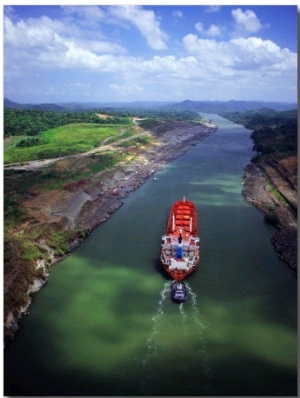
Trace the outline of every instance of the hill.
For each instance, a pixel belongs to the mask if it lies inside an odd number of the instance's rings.
[[[73,102],[53,104],[54,103],[30,104],[21,104],[5,98],[4,101],[4,107],[17,109],[44,110],[48,110],[60,112],[65,111],[81,112],[82,111],[97,109],[102,109],[106,110],[135,108],[138,109],[162,109],[185,110],[197,112],[210,113],[232,112],[239,111],[268,108],[278,111],[280,111],[297,109],[297,103],[276,102],[252,101],[238,101],[234,100],[226,101],[198,101],[186,100],[181,102],[161,101],[144,101],[122,102]]]
[[[164,107],[172,103],[171,101],[167,102],[167,101],[162,102],[156,101],[145,101],[123,102],[79,102],[57,103],[59,104],[49,103],[33,104],[29,103],[23,104],[16,102],[12,101],[6,97],[4,100],[4,108],[9,108],[27,110],[39,110],[52,111],[63,112],[68,111],[79,112],[92,110],[99,109],[109,110],[126,108],[136,108],[143,109],[152,108],[159,109]]]
[[[194,111],[198,112],[209,113],[217,113],[232,112],[267,108],[272,109],[278,111],[290,110],[297,109],[297,103],[274,102],[254,101],[237,101],[233,100],[227,101],[196,101],[186,100],[179,103],[175,103],[166,107],[170,108]]]
[[[21,104],[10,100],[6,98],[4,98],[4,108],[22,109],[33,110],[42,110],[49,111],[64,112],[66,109],[62,106],[55,104],[50,103],[34,104]]]

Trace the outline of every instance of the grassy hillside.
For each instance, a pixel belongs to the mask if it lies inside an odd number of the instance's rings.
[[[22,135],[35,136],[44,131],[61,126],[74,123],[94,123],[102,125],[105,124],[130,124],[133,122],[127,117],[123,117],[117,114],[106,115],[106,119],[98,116],[97,112],[88,111],[84,112],[65,112],[36,110],[4,108],[4,137],[7,137],[17,135]]]
[[[88,151],[100,145],[106,139],[110,137],[117,137],[131,130],[128,125],[102,125],[90,123],[74,123],[51,129],[41,133],[34,137],[29,137],[25,136],[8,139],[4,148],[4,162],[7,163],[21,162],[33,160],[38,160],[50,158],[54,158]]]

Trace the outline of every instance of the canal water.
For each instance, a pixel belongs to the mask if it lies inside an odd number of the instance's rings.
[[[244,202],[241,194],[243,169],[253,155],[250,131],[216,115],[206,115],[220,127],[217,132],[192,148],[156,174],[157,180],[151,179],[127,198],[123,206],[93,232],[82,246],[70,256],[53,267],[46,287],[36,294],[28,316],[20,322],[21,327],[14,342],[5,349],[4,368],[5,395],[106,396],[168,395],[175,396],[297,396],[297,289],[296,280],[283,262],[278,259],[270,242],[274,228],[265,223],[260,211]],[[182,304],[172,303],[170,296],[170,280],[162,271],[159,258],[161,240],[171,204],[184,196],[195,203],[198,210],[201,239],[201,261],[197,271],[187,279],[188,301]]]

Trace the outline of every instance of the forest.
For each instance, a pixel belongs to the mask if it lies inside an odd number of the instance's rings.
[[[76,123],[86,123],[109,124],[129,124],[132,122],[129,118],[121,116],[117,114],[110,115],[105,119],[100,118],[95,112],[61,112],[37,110],[21,110],[9,108],[4,108],[4,137],[7,137],[15,135],[21,135],[34,136],[44,131],[67,124]]]
[[[262,109],[258,110],[252,110],[240,112],[224,113],[220,115],[236,123],[241,124],[252,131],[251,136],[254,142],[254,149],[262,155],[271,154],[276,155],[277,159],[290,156],[293,156],[297,154],[297,110],[283,111],[277,111],[270,109]]]
[[[15,136],[13,135],[24,136],[33,136],[53,128],[73,123],[84,123],[109,124],[128,124],[132,123],[131,117],[134,116],[142,118],[150,118],[156,120],[192,120],[199,119],[199,114],[191,111],[171,110],[132,108],[96,109],[92,111],[74,112],[63,112],[38,110],[19,109],[4,107],[4,137]],[[101,118],[96,114],[105,114],[107,118]]]

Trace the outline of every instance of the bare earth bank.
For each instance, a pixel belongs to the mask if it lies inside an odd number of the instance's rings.
[[[293,180],[297,166],[297,158],[293,156],[281,162],[269,164],[271,162],[259,162],[259,164],[250,164],[246,166],[244,174],[244,183],[243,196],[247,202],[255,206],[264,212],[265,216],[265,221],[274,225],[278,229],[272,236],[271,240],[278,255],[289,267],[294,275],[297,276],[297,181]],[[274,186],[275,190],[269,186]]]

